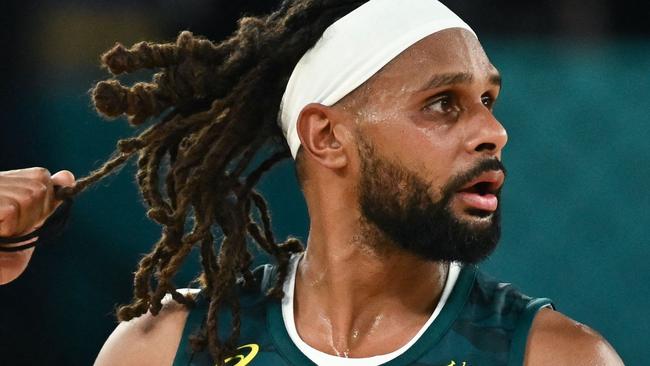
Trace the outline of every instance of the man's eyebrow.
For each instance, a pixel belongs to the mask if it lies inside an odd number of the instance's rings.
[[[457,73],[452,73],[438,74],[433,76],[420,90],[421,91],[439,88],[445,86],[457,84],[467,83],[471,83],[474,79],[473,74],[462,72]],[[501,77],[498,73],[494,73],[489,75],[489,83],[497,86],[501,86]]]
[[[459,72],[461,73],[452,73],[438,74],[433,76],[424,86],[421,90],[422,91],[429,89],[434,89],[450,85],[464,83],[470,83],[473,79],[473,75],[469,73]]]
[[[489,82],[493,85],[501,87],[502,83],[502,79],[500,74],[498,72],[496,73],[490,74],[489,78]]]

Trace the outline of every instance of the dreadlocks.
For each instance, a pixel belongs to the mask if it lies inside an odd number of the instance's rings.
[[[302,55],[313,46],[327,27],[366,1],[334,0],[285,0],[276,11],[267,16],[242,18],[235,33],[223,42],[215,43],[186,31],[180,33],[175,43],[160,44],[141,42],[128,49],[118,43],[101,57],[102,64],[115,76],[145,69],[158,69],[150,82],[139,82],[129,87],[114,79],[98,82],[91,92],[96,111],[107,117],[128,116],[130,125],[139,126],[153,118],[154,123],[136,136],[118,141],[114,155],[99,168],[77,182],[76,186],[60,191],[60,198],[72,197],[108,175],[137,155],[137,182],[150,218],[161,226],[161,236],[150,253],[142,258],[135,273],[133,301],[118,309],[118,319],[126,321],[150,311],[154,316],[161,310],[163,297],[169,293],[175,301],[188,306],[193,305],[193,299],[177,291],[172,279],[194,246],[200,248],[204,292],[210,300],[206,327],[193,344],[198,348],[208,347],[215,361],[221,364],[231,351],[240,331],[239,303],[234,291],[238,279],[242,279],[245,287],[254,281],[250,268],[253,258],[247,247],[247,240],[251,238],[278,263],[278,279],[267,295],[274,298],[283,298],[282,288],[291,254],[304,249],[295,237],[279,244],[275,240],[266,201],[254,188],[260,177],[275,164],[291,155],[276,121],[281,99],[291,72]],[[233,316],[233,329],[227,340],[222,341],[217,334],[218,308],[229,303]],[[266,159],[258,167],[252,167],[255,155],[266,152]],[[224,237],[217,244],[212,229],[220,229]]]

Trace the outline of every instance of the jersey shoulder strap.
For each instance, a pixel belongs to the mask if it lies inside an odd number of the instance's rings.
[[[524,361],[525,350],[529,331],[536,315],[539,310],[545,307],[554,308],[551,300],[547,298],[534,298],[524,294],[511,284],[497,280],[477,270],[476,279],[465,308],[461,316],[455,325],[454,330],[462,334],[475,345],[479,345],[481,349],[490,352],[494,355],[503,354],[503,359],[507,361],[507,365],[522,365]]]
[[[470,366],[476,365],[487,366],[519,366],[523,364],[527,337],[537,310],[552,304],[549,299],[534,299],[522,293],[509,283],[498,281],[483,273],[474,265],[464,265],[453,291],[439,316],[412,348],[418,357],[414,360],[405,359],[416,355],[408,350],[399,360],[395,360],[390,366],[402,366],[411,365],[416,362],[421,365]]]

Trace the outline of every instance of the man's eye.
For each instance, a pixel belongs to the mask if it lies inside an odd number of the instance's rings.
[[[435,99],[430,100],[428,104],[424,108],[424,110],[430,112],[443,113],[443,114],[452,112],[454,109],[452,98],[448,95],[443,95],[433,98]]]
[[[492,109],[494,105],[495,101],[494,98],[488,95],[486,95],[481,98],[482,102],[488,109]]]

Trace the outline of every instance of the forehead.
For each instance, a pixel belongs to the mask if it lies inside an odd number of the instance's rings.
[[[478,40],[471,32],[458,28],[452,28],[429,35],[407,49],[385,66],[366,83],[366,91],[379,89],[385,91],[392,90],[396,85],[401,92],[421,87],[424,82],[437,74],[464,73],[470,74],[475,78],[488,78],[496,73],[496,70],[489,60]]]

